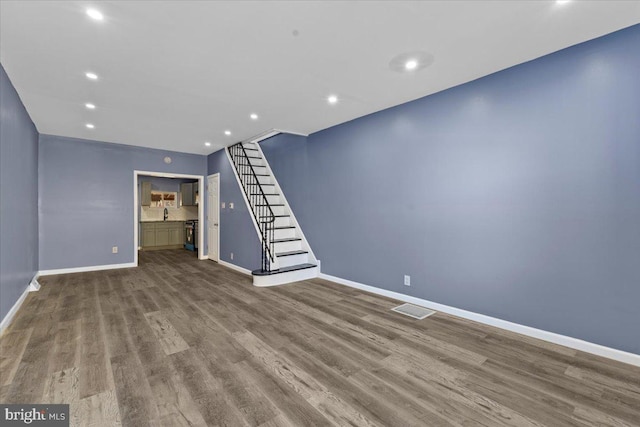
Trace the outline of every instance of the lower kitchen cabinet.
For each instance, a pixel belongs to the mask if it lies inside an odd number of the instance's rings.
[[[174,228],[170,229],[169,231],[169,235],[168,237],[170,246],[171,245],[183,245],[185,242],[185,232],[184,223],[181,224],[183,224],[180,229]]]
[[[181,221],[170,221],[168,222],[141,222],[141,228],[142,229],[140,246],[144,249],[158,247],[156,248],[171,247],[182,247],[185,242],[185,222]]]
[[[168,246],[169,244],[169,230],[167,229],[156,229],[156,246]]]
[[[147,224],[143,224],[142,229],[142,242],[140,242],[140,246],[144,247],[145,246],[149,247],[150,246],[156,246],[156,236],[155,227],[148,227]]]

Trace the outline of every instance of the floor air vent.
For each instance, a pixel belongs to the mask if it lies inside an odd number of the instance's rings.
[[[405,315],[418,319],[423,319],[437,312],[423,307],[422,307],[407,303],[399,306],[392,309],[392,310]]]

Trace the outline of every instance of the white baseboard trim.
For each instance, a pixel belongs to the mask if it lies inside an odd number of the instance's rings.
[[[268,287],[288,284],[300,281],[312,279],[318,277],[318,271],[317,267],[295,270],[281,273],[261,276],[257,275],[253,277],[253,285],[257,287]]]
[[[30,283],[27,289],[30,292],[35,292],[39,290],[41,286],[37,279],[38,279],[39,274],[36,274]]]
[[[640,366],[640,355],[619,350],[593,343],[555,333],[530,327],[457,308],[433,302],[419,298],[363,284],[338,277],[320,273],[319,278],[387,297],[422,306],[476,322],[496,327],[549,342],[636,366]]]
[[[116,269],[137,267],[136,263],[127,263],[106,265],[88,266],[84,267],[68,268],[61,269],[43,270],[39,272],[39,276],[44,276],[61,274],[65,274],[96,271]]]
[[[228,262],[221,260],[218,261],[219,264],[239,272],[250,276],[252,275],[250,270],[244,268]]]
[[[5,316],[0,323],[0,336],[7,329],[14,317],[29,293],[39,290],[39,283],[36,290],[34,283],[38,284],[37,280],[38,274],[36,274],[32,280],[18,299],[9,311]]]

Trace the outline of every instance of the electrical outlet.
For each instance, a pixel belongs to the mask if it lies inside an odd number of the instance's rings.
[[[117,254],[118,252],[118,248],[117,246],[113,246],[112,248],[112,252],[113,254]]]
[[[229,209],[234,209],[234,204],[235,203],[231,202],[229,204]]]
[[[230,253],[230,259],[233,260],[234,258],[234,254],[232,253],[234,252]]]
[[[404,285],[407,286],[411,286],[410,283],[410,276],[408,275],[404,275]]]

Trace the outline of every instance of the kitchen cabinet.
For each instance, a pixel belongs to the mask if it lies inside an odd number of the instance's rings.
[[[140,242],[140,246],[145,247],[145,246],[149,247],[156,246],[156,240],[155,227],[151,227],[150,224],[142,224],[142,242]]]
[[[199,202],[199,181],[198,183],[197,181],[193,183],[193,193],[192,191],[193,197],[193,202],[195,206],[197,206]]]
[[[157,228],[156,231],[156,246],[168,246],[169,244],[169,229],[167,228]]]
[[[170,245],[183,245],[185,242],[185,231],[184,226],[180,228],[175,228],[169,229],[169,237],[168,235]]]
[[[144,249],[161,248],[169,248],[173,247],[178,248],[183,246],[185,242],[185,221],[167,221],[165,222],[141,222],[141,228],[142,229],[140,246]]]
[[[151,204],[151,182],[141,182],[141,195],[140,202],[141,206],[150,206]]]
[[[199,197],[199,185],[197,181],[193,183],[185,183],[181,184],[181,188],[182,206],[197,206]]]
[[[182,206],[193,206],[194,204],[193,193],[193,184],[191,183],[183,183],[182,185],[181,183],[181,188]]]

